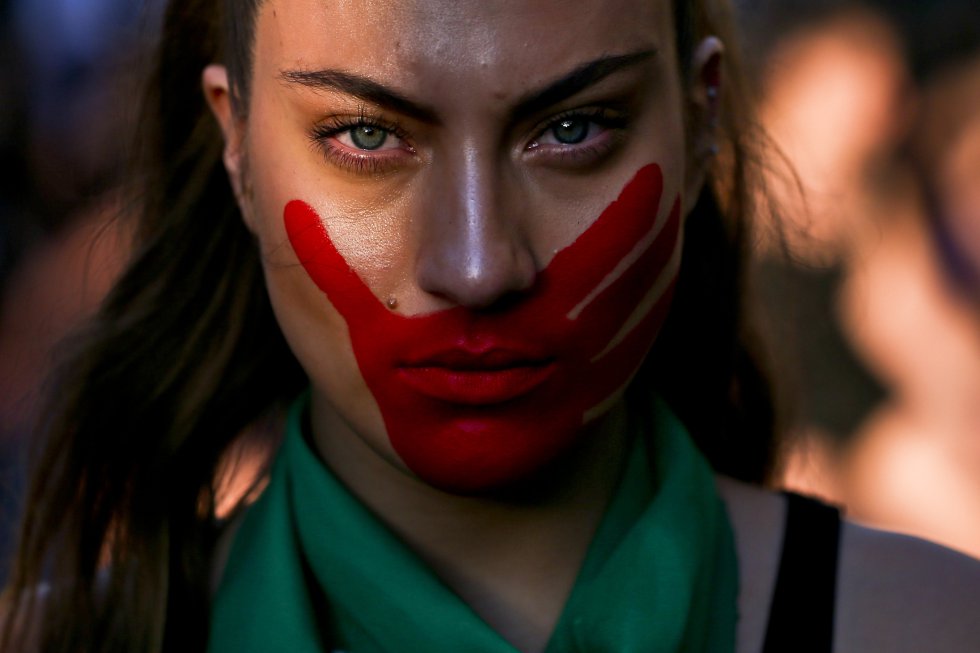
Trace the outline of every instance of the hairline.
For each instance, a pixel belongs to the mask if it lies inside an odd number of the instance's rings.
[[[262,5],[268,0],[222,0],[222,47],[225,64],[228,71],[233,109],[240,118],[246,118],[249,112],[251,91],[254,72],[255,49],[258,15]],[[669,0],[674,21],[675,41],[679,67],[682,73],[690,69],[697,26],[689,0]]]

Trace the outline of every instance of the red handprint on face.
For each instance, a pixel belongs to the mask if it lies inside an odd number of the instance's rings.
[[[336,250],[320,217],[305,202],[293,201],[286,206],[284,216],[288,237],[307,273],[346,320],[358,366],[381,411],[392,446],[414,473],[433,485],[452,491],[479,491],[520,479],[555,457],[585,431],[583,427],[617,398],[636,372],[666,317],[680,263],[680,199],[661,215],[663,180],[660,168],[653,163],[641,169],[597,220],[539,273],[532,288],[503,307],[479,311],[458,307],[425,315],[405,316],[388,311]]]

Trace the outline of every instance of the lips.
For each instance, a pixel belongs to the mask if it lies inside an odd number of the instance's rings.
[[[546,381],[555,370],[554,360],[534,353],[507,348],[479,348],[467,347],[449,349],[411,358],[396,367],[396,376],[410,388],[432,399],[463,405],[477,406],[498,404],[518,398],[529,393]]]

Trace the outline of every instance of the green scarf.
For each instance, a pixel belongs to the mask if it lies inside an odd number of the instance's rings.
[[[341,485],[314,453],[301,432],[306,401],[298,401],[290,413],[285,441],[275,464],[268,489],[247,514],[235,540],[213,608],[208,653],[322,653],[340,649],[354,653],[513,653],[517,651],[456,596],[422,561]],[[594,539],[546,653],[733,652],[736,615],[736,562],[731,531],[710,470],[675,417],[658,401],[647,424],[654,470],[643,447],[638,445]]]

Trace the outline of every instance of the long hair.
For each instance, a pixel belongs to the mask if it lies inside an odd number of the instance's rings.
[[[725,45],[719,123],[715,133],[720,149],[709,170],[709,182],[685,223],[685,238],[678,284],[669,317],[631,390],[637,392],[657,391],[674,409],[716,471],[759,485],[769,481],[775,466],[777,417],[762,345],[758,339],[747,299],[752,216],[772,209],[762,190],[762,156],[767,140],[754,121],[752,95],[746,75],[731,3],[726,0],[673,0],[682,78],[687,80],[694,46],[707,35],[717,35]]]
[[[207,627],[208,574],[214,529],[215,475],[223,454],[245,427],[301,390],[305,380],[274,319],[264,287],[257,245],[240,218],[221,159],[222,138],[199,89],[203,66],[226,57],[222,26],[245,22],[238,13],[255,13],[245,2],[227,2],[231,12],[226,18],[216,0],[177,0],[169,6],[141,112],[136,186],[137,234],[133,259],[92,323],[78,339],[75,354],[60,372],[47,411],[43,448],[33,467],[9,595],[14,621],[35,625],[42,651],[152,651],[201,648]],[[40,606],[29,597],[47,577],[55,580]]]
[[[210,563],[216,529],[216,479],[221,464],[244,429],[297,395],[306,382],[274,319],[263,283],[258,247],[242,220],[221,161],[223,140],[200,91],[200,71],[212,61],[225,61],[231,79],[234,110],[243,117],[247,114],[256,14],[261,0],[171,0],[147,89],[140,123],[136,243],[132,261],[59,374],[49,404],[42,448],[33,468],[8,599],[9,615],[0,650],[23,651],[33,636],[42,652],[146,652],[204,649],[207,637]],[[740,301],[752,180],[747,134],[748,110],[735,46],[729,48],[719,136],[724,144],[712,184],[688,222],[682,270],[674,309],[636,387],[656,386],[687,422],[699,444],[719,470],[760,481],[768,468],[771,427],[766,386],[749,353]],[[711,32],[734,44],[728,4],[720,0],[674,1],[681,65],[686,71],[694,44]],[[46,578],[53,581],[41,602],[35,599]]]

